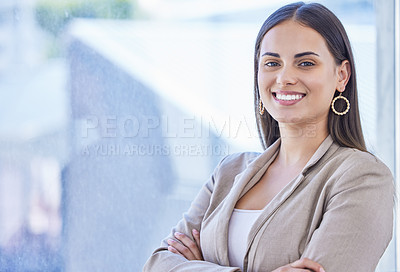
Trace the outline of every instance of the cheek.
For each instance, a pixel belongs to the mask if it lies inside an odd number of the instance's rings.
[[[331,84],[328,82],[324,83],[323,81],[315,81],[311,90],[314,94],[314,95],[321,105],[325,105],[323,106],[328,108],[333,98],[333,96],[335,92],[335,86]]]
[[[304,77],[304,84],[309,87],[310,87],[310,89],[319,93],[319,95],[324,96],[329,96],[334,93],[336,86],[333,76],[321,73],[312,76]]]
[[[337,77],[334,71],[326,71],[325,73],[321,73],[320,75],[315,78],[320,80],[315,80],[317,84],[318,81],[319,83],[324,85],[326,89],[334,90],[336,89],[337,81]]]
[[[262,75],[263,74],[258,71],[257,77],[257,81],[258,87],[260,94],[261,94],[264,88],[263,81],[264,83],[264,80]]]
[[[258,81],[259,91],[262,92],[268,90],[265,88],[269,88],[273,81],[271,76],[270,76],[264,72],[261,72],[259,69],[258,74]]]

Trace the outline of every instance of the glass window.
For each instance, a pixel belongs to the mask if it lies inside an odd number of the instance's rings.
[[[97,0],[27,1],[3,0],[0,4],[0,167],[0,266],[12,271],[139,271],[148,257],[179,219],[221,158],[231,153],[243,151],[262,151],[256,130],[253,105],[253,55],[255,37],[262,23],[273,10],[289,1],[261,1]],[[395,74],[375,67],[394,67],[384,61],[394,59],[394,17],[387,15],[394,10],[394,0],[379,6],[371,0],[333,1],[319,1],[335,12],[344,24],[352,43],[356,61],[360,108],[368,149],[384,160],[394,172],[395,161],[394,146]],[[392,242],[376,271],[391,271],[395,269],[395,246]],[[387,33],[382,30],[392,23],[393,31]],[[391,51],[381,47],[392,43]],[[382,131],[389,140],[382,141]],[[383,86],[382,82],[394,83]]]

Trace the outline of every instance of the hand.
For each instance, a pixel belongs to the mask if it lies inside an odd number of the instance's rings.
[[[297,272],[307,272],[311,271],[316,272],[325,272],[324,268],[318,263],[306,258],[302,258],[302,259],[296,261],[292,263],[282,267],[278,268],[271,272],[292,272],[290,271]]]
[[[203,260],[203,257],[201,252],[200,243],[200,234],[198,230],[193,229],[192,233],[195,240],[194,242],[193,240],[186,235],[181,233],[177,232],[174,234],[175,238],[179,241],[172,240],[174,239],[169,239],[168,242],[169,245],[168,250],[173,253],[178,254],[184,257],[189,260]]]

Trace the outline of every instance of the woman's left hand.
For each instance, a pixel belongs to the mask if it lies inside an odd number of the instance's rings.
[[[203,257],[201,252],[200,243],[200,234],[198,230],[193,229],[192,233],[195,241],[194,241],[186,235],[181,233],[177,232],[174,234],[175,238],[179,241],[172,240],[174,239],[169,239],[168,242],[169,245],[168,250],[173,253],[178,254],[184,257],[189,260],[203,260]]]

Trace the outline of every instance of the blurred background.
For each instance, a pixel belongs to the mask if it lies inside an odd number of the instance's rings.
[[[256,36],[263,21],[277,8],[292,1],[274,0],[184,0],[0,0],[0,271],[140,271],[145,261],[179,219],[221,158],[234,152],[247,151],[262,151],[256,131],[253,109],[253,49]],[[333,1],[319,1],[337,14],[348,32],[355,53],[362,124],[369,150],[387,163],[394,175],[398,175],[398,132],[399,40],[398,0],[337,0]],[[376,271],[398,271],[396,259],[396,242],[394,238]]]

